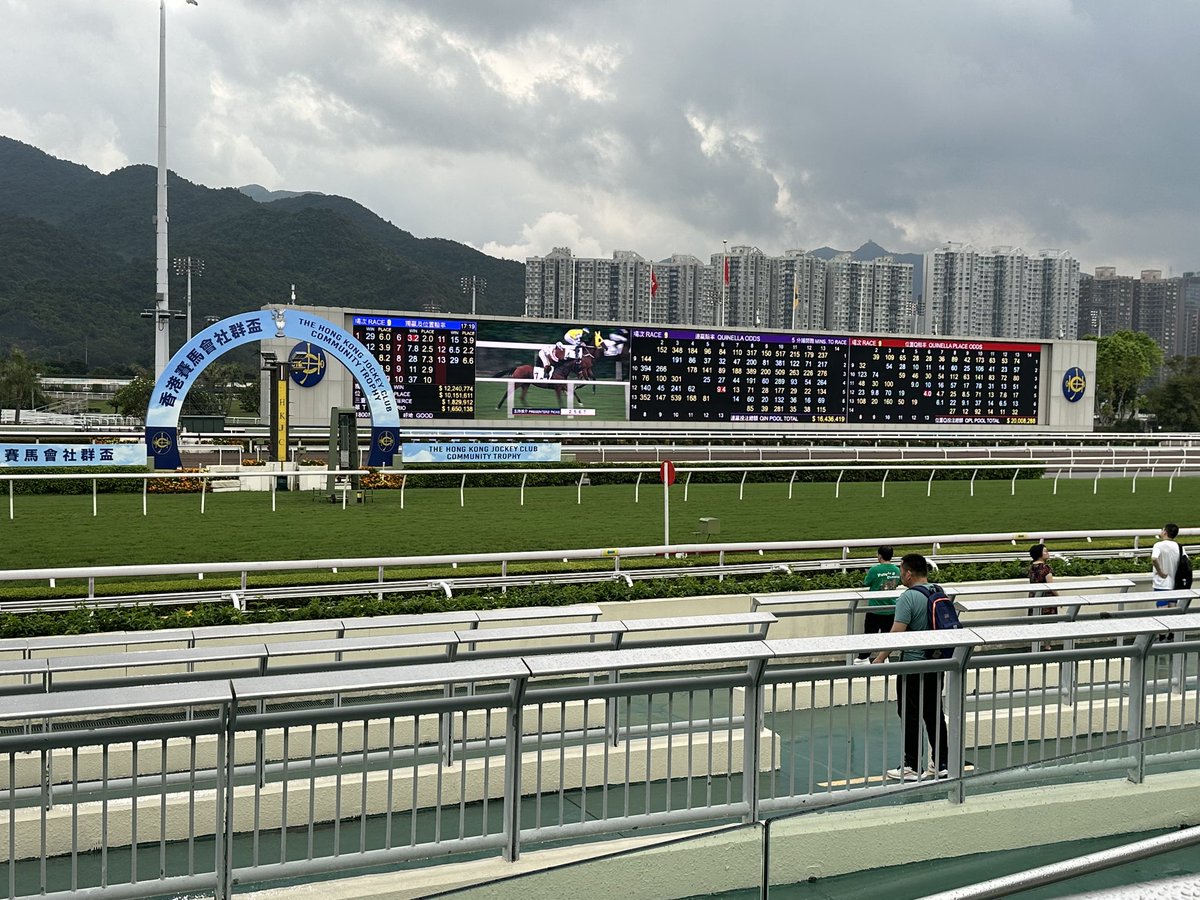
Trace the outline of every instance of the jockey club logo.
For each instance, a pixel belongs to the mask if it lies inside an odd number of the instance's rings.
[[[1087,383],[1084,371],[1078,367],[1073,367],[1065,371],[1062,382],[1062,388],[1063,394],[1067,401],[1074,403],[1081,399],[1085,395]]]
[[[163,455],[169,452],[173,446],[173,440],[170,434],[164,431],[161,431],[154,434],[150,443],[151,447],[156,455]]]
[[[302,342],[295,345],[290,352],[288,358],[289,373],[292,381],[302,387],[313,387],[323,379],[327,366],[327,358],[325,353],[320,347],[309,342]]]
[[[385,453],[390,453],[394,451],[396,444],[396,437],[393,432],[385,430],[380,433],[376,440],[376,445],[379,450]]]

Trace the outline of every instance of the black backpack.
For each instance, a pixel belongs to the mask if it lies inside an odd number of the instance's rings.
[[[927,626],[929,630],[942,631],[962,628],[956,607],[941,586],[935,583],[925,583],[912,586],[927,598]],[[953,647],[942,647],[925,650],[926,659],[948,659],[953,653]]]
[[[1192,565],[1189,558],[1183,549],[1182,545],[1177,542],[1180,550],[1180,558],[1175,572],[1173,588],[1177,590],[1186,589],[1191,589],[1193,582],[1193,572]]]

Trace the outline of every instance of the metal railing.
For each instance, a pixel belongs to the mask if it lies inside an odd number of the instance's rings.
[[[1157,836],[1018,873],[939,893],[925,900],[986,900],[1008,896],[1040,886],[1059,883],[1081,876],[1103,871],[1132,862],[1151,858],[1177,850],[1200,846],[1200,827],[1192,827],[1170,834]],[[1155,882],[1151,887],[1152,895],[1140,890],[1135,896],[1167,898],[1174,896],[1180,898],[1194,897],[1200,885],[1200,877],[1192,876],[1174,883],[1176,888],[1190,888],[1173,894],[1168,892],[1172,885]],[[1094,900],[1104,896],[1118,897],[1131,896],[1122,891],[1087,895]]]
[[[1138,782],[1146,775],[1147,753],[1127,746],[1143,736],[1170,734],[1199,718],[1200,614],[972,628],[946,634],[860,635],[546,654],[149,686],[74,690],[8,697],[0,706],[0,852],[8,862],[8,896],[76,897],[101,889],[118,898],[201,891],[227,898],[233,886],[320,875],[455,853],[490,851],[514,860],[525,846],[554,839],[733,818],[744,820],[905,789],[890,776],[916,720],[945,721],[948,743],[911,760],[918,786],[940,783],[948,802],[963,803],[970,793],[964,776],[1080,750],[1114,750],[1103,771]],[[895,713],[896,683],[919,684],[944,678],[945,692],[920,690],[907,726]],[[882,666],[847,666],[845,656],[882,647],[916,657]],[[1176,757],[1200,758],[1200,746],[1174,747]],[[948,649],[948,657],[927,660],[924,650]]]
[[[1005,532],[884,537],[810,541],[685,543],[638,546],[396,557],[375,557],[139,565],[37,568],[0,570],[0,585],[42,582],[56,588],[60,583],[82,582],[83,590],[60,598],[0,601],[2,611],[138,602],[170,604],[216,602],[241,604],[251,600],[428,590],[439,590],[451,597],[455,591],[506,587],[543,581],[601,581],[613,578],[659,578],[682,574],[723,576],[727,574],[791,570],[792,566],[863,567],[874,563],[874,557],[851,558],[854,550],[874,551],[880,545],[929,548],[927,555],[935,566],[952,558],[944,549],[958,545],[1011,544],[1041,541],[1128,539],[1132,545],[1127,551],[1109,551],[1113,556],[1143,554],[1142,539],[1152,537],[1141,529],[1113,529],[1098,531],[1042,531],[1035,534]],[[202,578],[214,575],[235,575],[239,581],[233,595],[228,585],[212,590],[153,592],[152,580],[175,576]],[[332,572],[342,573],[343,583],[279,588],[251,585],[251,578],[293,572]],[[497,575],[397,579],[388,575],[397,569],[423,567],[455,568],[476,565],[500,567]],[[716,562],[673,570],[656,567],[639,571],[622,565],[623,560],[671,554],[706,555]],[[612,568],[595,568],[538,575],[510,573],[509,566],[518,563],[569,564],[595,560],[608,561]],[[97,580],[116,579],[126,584],[146,579],[146,592],[97,595]],[[837,558],[783,562],[777,560],[745,561],[768,554],[791,553],[808,554],[835,551]],[[1200,528],[1184,528],[1178,533],[1184,538],[1200,534]],[[1024,557],[1014,550],[1010,558]]]

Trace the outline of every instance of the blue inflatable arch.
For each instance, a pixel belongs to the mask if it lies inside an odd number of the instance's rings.
[[[292,309],[277,308],[235,315],[213,324],[197,334],[174,354],[155,384],[147,412],[145,435],[148,458],[153,459],[155,469],[178,469],[181,465],[178,441],[178,422],[184,399],[200,374],[214,360],[235,347],[267,338],[292,338],[317,345],[343,363],[360,385],[367,400],[371,418],[371,444],[368,462],[369,466],[389,466],[399,443],[399,413],[387,373],[363,344],[346,331],[319,317]]]

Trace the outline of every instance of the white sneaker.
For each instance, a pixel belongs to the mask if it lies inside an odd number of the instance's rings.
[[[908,766],[902,766],[904,767],[887,770],[886,775],[888,779],[908,782],[913,781],[919,781],[922,777],[916,770]]]
[[[870,658],[856,658],[852,661],[852,665],[870,665],[871,663]]]
[[[945,779],[949,778],[949,772],[947,767],[943,766],[935,772],[933,763],[930,763],[924,771],[924,778],[930,778]],[[963,772],[971,772],[975,769],[973,765],[969,760],[963,762]]]

